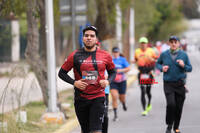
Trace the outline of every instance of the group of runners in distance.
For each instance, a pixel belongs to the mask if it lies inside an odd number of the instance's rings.
[[[86,26],[83,31],[83,37],[84,47],[73,51],[67,58],[61,67],[58,75],[64,81],[74,86],[74,104],[76,115],[80,124],[82,133],[108,133],[108,116],[109,94],[110,93],[112,97],[112,104],[114,116],[113,121],[118,121],[118,115],[117,110],[118,106],[118,98],[121,103],[124,111],[128,110],[126,99],[126,90],[127,86],[126,81],[126,73],[132,68],[124,56],[120,54],[120,50],[117,46],[112,48],[112,56],[107,51],[103,50],[97,45],[98,39],[98,31],[96,27],[92,26]],[[152,98],[151,91],[152,84],[155,84],[154,73],[158,74],[163,71],[164,92],[167,104],[166,109],[166,133],[171,133],[172,129],[176,133],[180,133],[179,127],[186,91],[185,85],[186,77],[186,72],[190,72],[193,70],[186,52],[180,49],[180,41],[178,37],[174,36],[170,36],[167,46],[161,45],[161,42],[157,42],[155,47],[150,47],[148,39],[142,36],[139,40],[139,47],[135,51],[134,60],[130,62],[137,65],[139,71],[138,76],[138,81],[141,91],[142,116],[146,116],[152,108],[151,99]],[[73,68],[74,75],[74,79],[67,73]]]

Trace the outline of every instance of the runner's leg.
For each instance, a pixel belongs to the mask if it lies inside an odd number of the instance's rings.
[[[180,120],[181,120],[182,111],[185,99],[185,89],[184,84],[182,87],[178,88],[179,92],[179,94],[175,94],[176,107],[175,114],[175,115],[174,130],[179,129]]]
[[[165,83],[164,81],[164,91],[166,99],[167,104],[166,113],[166,124],[169,125],[167,126],[171,128],[174,123],[175,111],[176,104],[175,101],[175,94],[173,86],[171,83]]]
[[[84,101],[80,100],[75,100],[75,103],[74,103],[76,115],[78,119],[79,123],[81,127],[82,133],[88,133],[89,131],[89,101],[85,100]]]
[[[141,90],[141,101],[143,110],[147,109],[146,108],[146,104],[145,93],[146,93],[145,90],[145,86],[143,85],[140,86]]]
[[[102,131],[102,124],[104,119],[105,107],[105,97],[100,97],[98,98],[92,99],[92,101],[90,107],[89,123],[89,128],[91,133],[101,133]]]
[[[123,110],[126,111],[127,110],[126,101],[126,90],[127,86],[126,85],[126,81],[124,81],[120,83],[119,94],[120,94],[119,97],[121,104],[122,102]]]
[[[151,90],[151,85],[147,85],[146,90],[147,95],[148,99],[148,105],[152,104],[151,103],[151,97],[152,99]]]
[[[105,102],[105,107],[104,120],[102,126],[102,133],[107,133],[108,131],[108,120],[109,122],[108,113],[109,99],[109,94],[106,94],[105,99],[106,97]]]
[[[117,114],[117,109],[118,105],[117,102],[119,96],[118,92],[119,91],[115,89],[111,89],[112,103],[114,114],[114,119],[118,117]]]

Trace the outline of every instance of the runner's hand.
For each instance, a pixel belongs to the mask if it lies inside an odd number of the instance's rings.
[[[185,65],[183,60],[179,59],[178,61],[177,59],[177,64],[178,62],[180,66],[183,67],[185,66],[183,65]]]
[[[118,73],[123,72],[123,69],[117,69],[116,72]]]
[[[100,84],[102,88],[105,88],[108,84],[109,86],[109,81],[107,80],[100,80],[99,83]]]
[[[85,82],[84,83],[85,79],[81,79],[76,81],[75,80],[74,85],[75,87],[80,89],[83,90],[87,87],[88,84]]]
[[[169,68],[170,67],[166,65],[164,66],[163,67],[163,72],[167,72]]]

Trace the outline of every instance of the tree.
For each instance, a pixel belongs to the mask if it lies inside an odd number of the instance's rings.
[[[104,40],[106,39],[115,37],[116,15],[116,4],[119,3],[122,10],[122,13],[123,11],[125,16],[127,12],[130,9],[131,5],[131,0],[97,0],[95,5],[97,6],[97,12],[95,22],[96,27],[99,29],[99,38],[100,40]],[[128,26],[126,26],[127,22],[125,19],[123,22],[123,30],[125,31],[126,28],[128,28]],[[89,16],[90,16],[94,13],[90,11],[90,6],[89,9],[90,13],[89,11],[88,17]],[[95,21],[93,20],[89,19],[91,20],[89,21]],[[102,28],[103,26],[103,30],[101,30]],[[94,11],[94,8],[93,9]]]
[[[46,106],[48,105],[48,97],[47,90],[48,86],[47,81],[47,73],[46,68],[43,61],[41,59],[39,53],[39,38],[38,23],[37,8],[38,10],[37,0],[27,0],[27,15],[28,31],[27,35],[28,33],[27,39],[28,41],[25,55],[28,63],[29,63],[34,72],[35,73],[40,85],[42,90],[43,100]]]
[[[119,3],[120,3],[120,7],[122,12],[122,28],[123,26],[122,30],[123,29],[122,39],[123,49],[124,47],[123,52],[125,54],[123,54],[128,60],[130,59],[129,54],[129,50],[127,53],[127,49],[130,49],[129,41],[130,39],[128,38],[130,38],[129,34],[130,20],[130,9],[133,5],[133,1],[131,0],[120,0]]]
[[[135,14],[136,34],[136,38],[138,38],[141,36],[146,36],[151,40],[155,41],[156,40],[162,40],[168,38],[169,35],[174,34],[178,34],[185,30],[186,26],[183,22],[183,15],[181,12],[181,7],[178,1],[179,0],[164,0],[166,1],[160,0],[135,0],[134,3]]]
[[[181,10],[187,19],[188,18],[199,18],[200,17],[200,13],[198,9],[199,7],[200,1],[196,0],[179,0],[182,7]]]
[[[39,8],[38,15],[39,13],[40,25],[39,30],[40,36],[39,41],[40,39],[40,54],[41,58],[45,63],[46,65],[46,59],[47,61],[46,54],[47,56],[46,51],[46,31],[45,27],[46,23],[45,16],[46,18],[45,11],[45,0],[38,0],[37,3]]]
[[[10,16],[8,15],[12,12],[16,18],[22,19],[25,15],[25,17],[28,24],[27,39],[28,40],[25,55],[27,61],[30,65],[38,80],[42,90],[43,100],[46,106],[47,106],[48,102],[48,97],[47,90],[48,86],[47,81],[46,60],[46,32],[45,25],[46,27],[45,12],[45,0],[28,0],[30,1],[24,0],[1,0],[0,3],[0,14],[2,14],[4,18],[5,17]],[[59,58],[60,48],[61,28],[60,23],[59,0],[54,0],[54,14],[55,32],[56,32],[55,37],[57,58]]]
[[[154,4],[158,13],[160,14],[158,18],[158,21],[153,25],[153,29],[150,30],[148,34],[149,37],[153,39],[152,40],[164,39],[167,37],[171,35],[175,35],[179,34],[185,30],[186,29],[186,25],[184,23],[183,18],[184,18],[182,13],[181,11],[181,7],[178,1],[172,0],[164,0],[166,1],[158,0],[154,0]]]
[[[35,74],[39,82],[40,86],[42,90],[43,100],[46,106],[48,105],[48,97],[47,90],[48,86],[47,81],[47,74],[45,62],[41,59],[39,52],[39,34],[38,27],[39,23],[42,24],[41,27],[45,27],[45,23],[42,23],[40,22],[41,21],[45,22],[44,21],[45,17],[41,17],[39,22],[40,13],[42,15],[46,14],[44,12],[44,5],[42,5],[44,1],[32,0],[5,0],[4,3],[3,7],[0,11],[1,15],[2,13],[4,17],[9,16],[10,13],[12,12],[15,16],[16,17],[20,18],[25,12],[26,14],[26,15],[28,26],[27,40],[28,40],[25,56],[27,60],[27,61],[31,67],[31,68]],[[43,36],[47,36],[46,35],[45,31],[42,32]],[[41,10],[38,9],[42,8],[41,9]]]
[[[99,30],[99,34],[98,36],[100,40],[104,40],[110,38],[112,38],[114,35],[115,29],[114,31],[115,25],[116,12],[115,10],[116,0],[98,0],[96,1],[97,9],[97,13],[98,11],[97,17],[95,23],[95,24],[98,29],[102,29],[103,26],[103,30]]]

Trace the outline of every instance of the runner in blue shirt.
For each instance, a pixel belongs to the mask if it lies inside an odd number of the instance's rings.
[[[179,49],[180,45],[180,41],[178,37],[172,35],[169,39],[170,49],[162,53],[158,60],[157,59],[156,66],[157,68],[165,74],[163,74],[164,86],[164,92],[166,100],[167,105],[166,108],[166,122],[167,128],[165,133],[171,133],[172,127],[175,133],[181,133],[179,129],[179,126],[182,114],[183,107],[186,96],[185,95],[186,91],[185,90],[185,84],[186,72],[191,72],[192,70],[192,66],[189,59],[188,55],[183,51]]]
[[[110,86],[112,98],[112,104],[114,113],[114,117],[113,121],[117,121],[118,119],[117,112],[117,108],[118,104],[117,103],[118,97],[123,106],[124,111],[128,110],[127,109],[126,103],[125,100],[126,86],[126,78],[125,73],[129,71],[130,70],[130,66],[125,57],[120,56],[120,51],[118,47],[114,47],[112,50],[113,57],[113,61],[115,65],[115,69],[117,70],[117,74],[115,80],[112,82],[111,82]]]

